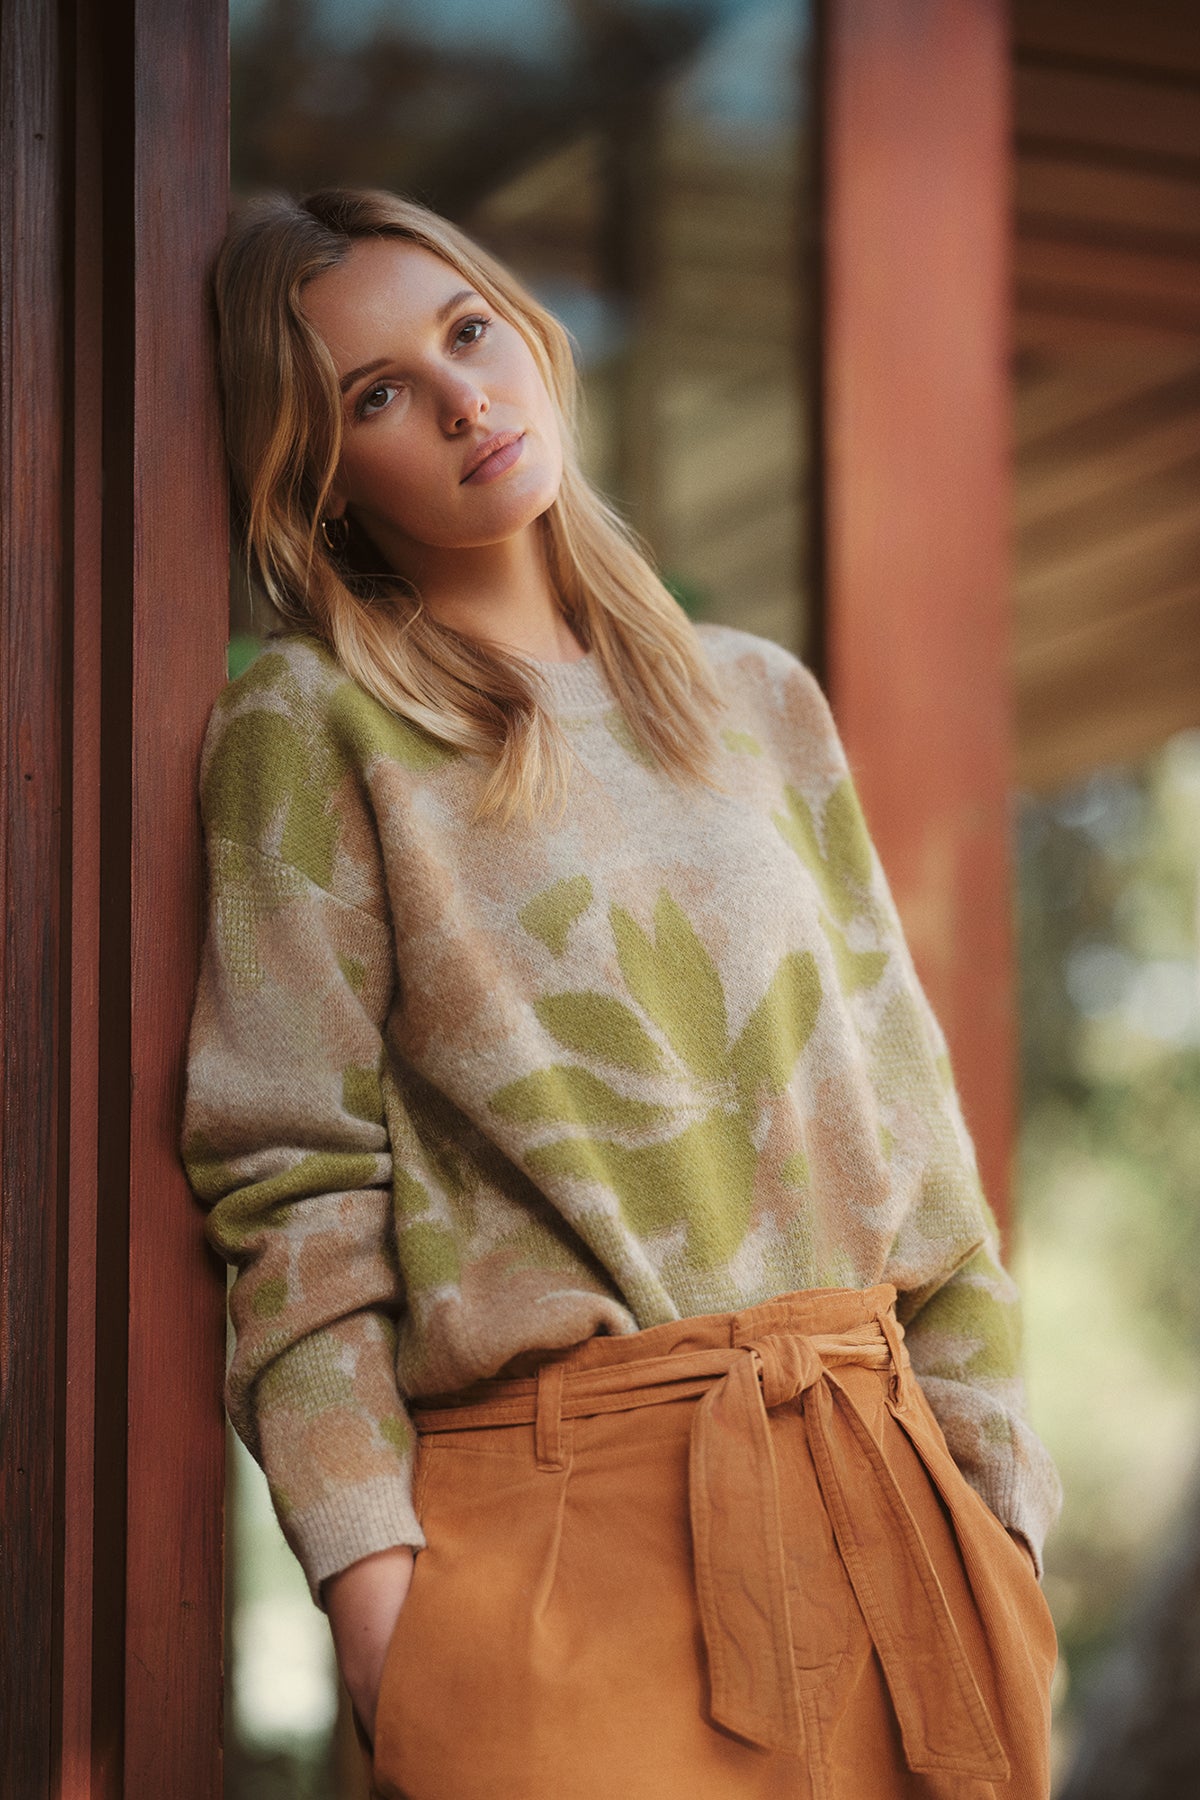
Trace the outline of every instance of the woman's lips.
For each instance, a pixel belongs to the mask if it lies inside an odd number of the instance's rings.
[[[503,473],[517,461],[523,452],[524,434],[493,452],[470,474],[464,478],[464,483],[481,484],[496,478]]]

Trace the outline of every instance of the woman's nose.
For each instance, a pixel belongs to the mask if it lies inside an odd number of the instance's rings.
[[[451,431],[460,431],[488,412],[489,402],[485,393],[474,383],[457,378],[448,384],[442,398],[441,409],[444,426]]]

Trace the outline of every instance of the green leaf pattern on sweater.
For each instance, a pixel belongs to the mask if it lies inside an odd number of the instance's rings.
[[[608,913],[619,967],[632,1003],[585,991],[542,996],[535,1008],[540,1022],[563,1049],[631,1077],[653,1077],[654,1101],[624,1094],[585,1063],[552,1065],[505,1085],[488,1102],[496,1116],[535,1128],[557,1128],[555,1136],[527,1147],[524,1162],[536,1179],[570,1177],[611,1190],[635,1233],[649,1237],[684,1226],[687,1257],[695,1268],[710,1271],[729,1261],[749,1230],[759,1158],[753,1131],[764,1096],[784,1092],[816,1022],[822,990],[813,953],[792,951],[782,958],[766,990],[732,1041],[721,975],[681,905],[663,888],[655,903],[651,932],[644,929],[627,909],[613,904]]]
[[[537,895],[520,910],[518,918],[525,930],[546,945],[554,956],[561,957],[566,949],[571,927],[591,903],[593,896],[592,884],[586,873],[555,882],[552,887]]]
[[[837,784],[824,807],[823,831],[819,835],[814,812],[803,792],[789,784],[784,791],[788,810],[771,814],[777,828],[816,879],[827,906],[839,923],[844,925],[864,909],[870,895],[872,871],[871,849],[863,816],[850,780],[846,777]]]

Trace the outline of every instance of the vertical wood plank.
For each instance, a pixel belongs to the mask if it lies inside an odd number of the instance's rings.
[[[826,602],[825,645],[830,690],[869,819],[931,1001],[945,1028],[986,1191],[1003,1222],[1007,1220],[1015,1103],[1012,894],[1010,862],[1009,481],[1009,49],[1003,0],[826,0],[824,41]]]
[[[130,846],[129,764],[133,731],[128,642],[133,573],[132,454],[136,370],[132,345],[134,242],[131,199],[135,164],[135,110],[131,0],[81,0],[81,32],[94,33],[101,47],[98,89],[102,126],[101,261],[103,402],[101,412],[102,511],[98,774],[100,787],[97,892],[99,1012],[103,1022],[104,1052],[97,1069],[97,1219],[94,1320],[96,1371],[94,1398],[93,1587],[92,1591],[91,1800],[124,1800],[125,1657],[126,1653],[127,1376],[129,1320]]]
[[[59,1155],[63,1113],[59,1077],[61,915],[62,477],[64,350],[60,48],[56,11],[33,0],[11,0],[0,12],[0,353],[3,359],[0,448],[0,876],[0,1505],[4,1542],[0,1606],[0,1792],[27,1800],[49,1796],[54,1771],[57,1641],[55,1594],[61,1539],[59,1368],[61,1360]]]
[[[227,509],[207,286],[208,269],[225,227],[228,191],[227,10],[206,0],[140,0],[132,10],[133,162],[129,230],[133,380],[128,502],[130,757],[126,773],[130,828],[129,1065],[128,1459],[124,1759],[124,1796],[170,1794],[173,1800],[217,1800],[221,1790],[220,1728],[224,1430],[220,1380],[224,1356],[224,1272],[204,1248],[201,1216],[184,1179],[178,1153],[185,1041],[195,979],[203,888],[196,791],[198,752],[209,708],[224,678],[228,583]]]
[[[69,381],[70,549],[67,673],[69,704],[64,750],[70,761],[70,887],[69,1034],[65,1049],[69,1087],[63,1462],[62,1655],[58,1792],[72,1800],[92,1800],[92,1643],[94,1560],[98,1072],[100,1055],[99,971],[101,632],[102,334],[102,134],[97,23],[86,4],[76,4],[69,85],[73,187],[65,213],[71,240],[71,364]]]

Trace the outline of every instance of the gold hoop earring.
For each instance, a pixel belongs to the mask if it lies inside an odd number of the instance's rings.
[[[334,556],[341,555],[347,547],[349,539],[349,526],[344,516],[333,519],[321,518],[320,523],[320,530],[327,549]]]

